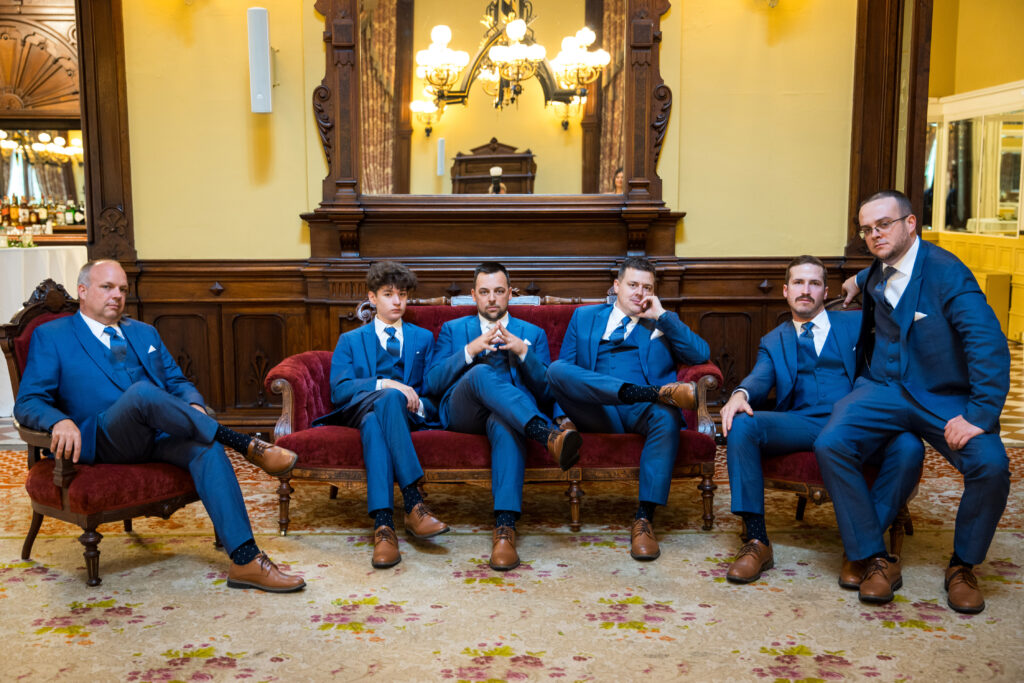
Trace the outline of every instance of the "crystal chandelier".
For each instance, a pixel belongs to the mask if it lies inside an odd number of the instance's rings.
[[[443,114],[445,107],[451,104],[466,104],[472,82],[479,80],[485,93],[493,99],[494,107],[500,109],[515,102],[524,89],[524,83],[535,76],[543,91],[545,103],[579,103],[586,95],[585,85],[596,80],[610,60],[608,53],[600,49],[591,51],[587,49],[595,40],[595,33],[586,27],[562,41],[562,51],[554,62],[547,62],[545,47],[536,42],[529,27],[533,20],[532,3],[527,0],[512,2],[493,0],[486,8],[483,23],[486,29],[480,49],[472,58],[465,52],[447,47],[452,37],[450,28],[443,25],[435,26],[431,32],[431,46],[416,53],[417,76],[425,82],[424,94],[431,100],[414,101],[409,106],[419,120],[424,123],[427,136]],[[568,128],[566,119],[562,128]]]

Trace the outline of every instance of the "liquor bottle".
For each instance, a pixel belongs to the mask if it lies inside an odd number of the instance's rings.
[[[5,195],[0,203],[0,225],[7,228],[10,224],[10,211],[9,198]]]
[[[27,224],[31,226],[38,225],[39,221],[39,217],[36,203],[34,201],[28,205],[28,217]]]
[[[60,201],[56,203],[53,214],[55,218],[55,225],[60,226],[65,226],[65,205],[63,204],[63,200]]]
[[[64,213],[64,225],[74,225],[74,213],[75,209],[74,204],[74,200],[68,200]]]
[[[22,195],[19,211],[19,218],[21,226],[29,224],[30,212],[27,195]]]
[[[76,206],[74,212],[74,221],[75,225],[85,225],[85,207],[83,202],[81,206]]]
[[[17,195],[13,195],[9,210],[10,216],[11,225],[19,225],[19,205]]]
[[[38,222],[45,225],[48,222],[49,216],[48,210],[45,198],[42,198],[39,203],[37,208]]]

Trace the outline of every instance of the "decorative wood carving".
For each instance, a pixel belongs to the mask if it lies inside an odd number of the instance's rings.
[[[175,358],[185,377],[190,380],[209,403],[213,399],[210,366],[208,318],[202,315],[188,314],[182,312],[156,316],[152,321],[170,354]]]
[[[283,317],[275,315],[255,315],[239,314],[231,321],[232,337],[236,347],[234,362],[234,408],[262,408],[271,406],[271,397],[267,396],[264,386],[264,380],[270,369],[285,357],[285,326]]]
[[[532,152],[528,149],[523,152],[517,152],[515,146],[501,143],[493,136],[488,143],[472,148],[468,154],[461,152],[456,153],[451,172],[453,194],[479,193],[488,194],[492,184],[490,168],[496,166],[502,168],[501,183],[505,185],[508,194],[532,194],[537,167]]]
[[[62,3],[5,2],[0,6],[0,119],[67,119],[76,125],[80,116],[77,32],[73,0]]]

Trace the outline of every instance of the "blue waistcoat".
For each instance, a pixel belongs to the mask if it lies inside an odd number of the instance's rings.
[[[603,339],[599,343],[595,371],[634,384],[647,385],[648,383],[643,374],[640,359],[638,346],[633,338],[635,336],[631,334],[617,346]]]
[[[852,385],[847,375],[834,333],[829,333],[820,354],[816,355],[802,344],[798,344],[797,363],[798,368],[793,394],[793,411],[808,415],[819,416],[830,414],[834,403],[851,391]]]
[[[376,372],[378,379],[389,379],[400,381],[404,380],[404,362],[401,355],[397,358],[391,355],[378,341],[376,348]]]

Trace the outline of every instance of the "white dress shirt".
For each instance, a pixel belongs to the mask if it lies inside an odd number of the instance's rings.
[[[884,294],[885,298],[893,308],[897,306],[909,283],[919,249],[920,238],[915,237],[913,244],[907,252],[895,263],[890,265],[898,270],[890,276],[886,283]],[[886,265],[883,263],[883,272]]]
[[[823,309],[816,317],[812,319],[813,327],[811,330],[813,337],[816,354],[820,355],[822,349],[826,340],[831,326],[827,311]],[[802,325],[805,324],[794,319],[792,322],[798,336],[802,334],[803,330]]]
[[[616,301],[610,313],[606,328],[601,339],[608,340],[612,332],[620,325],[623,318],[627,317],[627,314],[618,307],[618,302]],[[639,320],[639,316],[628,316],[630,321],[626,326],[624,340],[630,335],[635,328]],[[655,329],[650,338],[653,340],[663,335],[661,330]]]
[[[80,309],[79,314],[95,337],[107,348],[110,349],[110,337],[103,332],[106,327],[112,327],[117,330],[120,337],[124,338],[124,335],[120,328],[118,322],[110,325],[95,320],[82,313]]]

